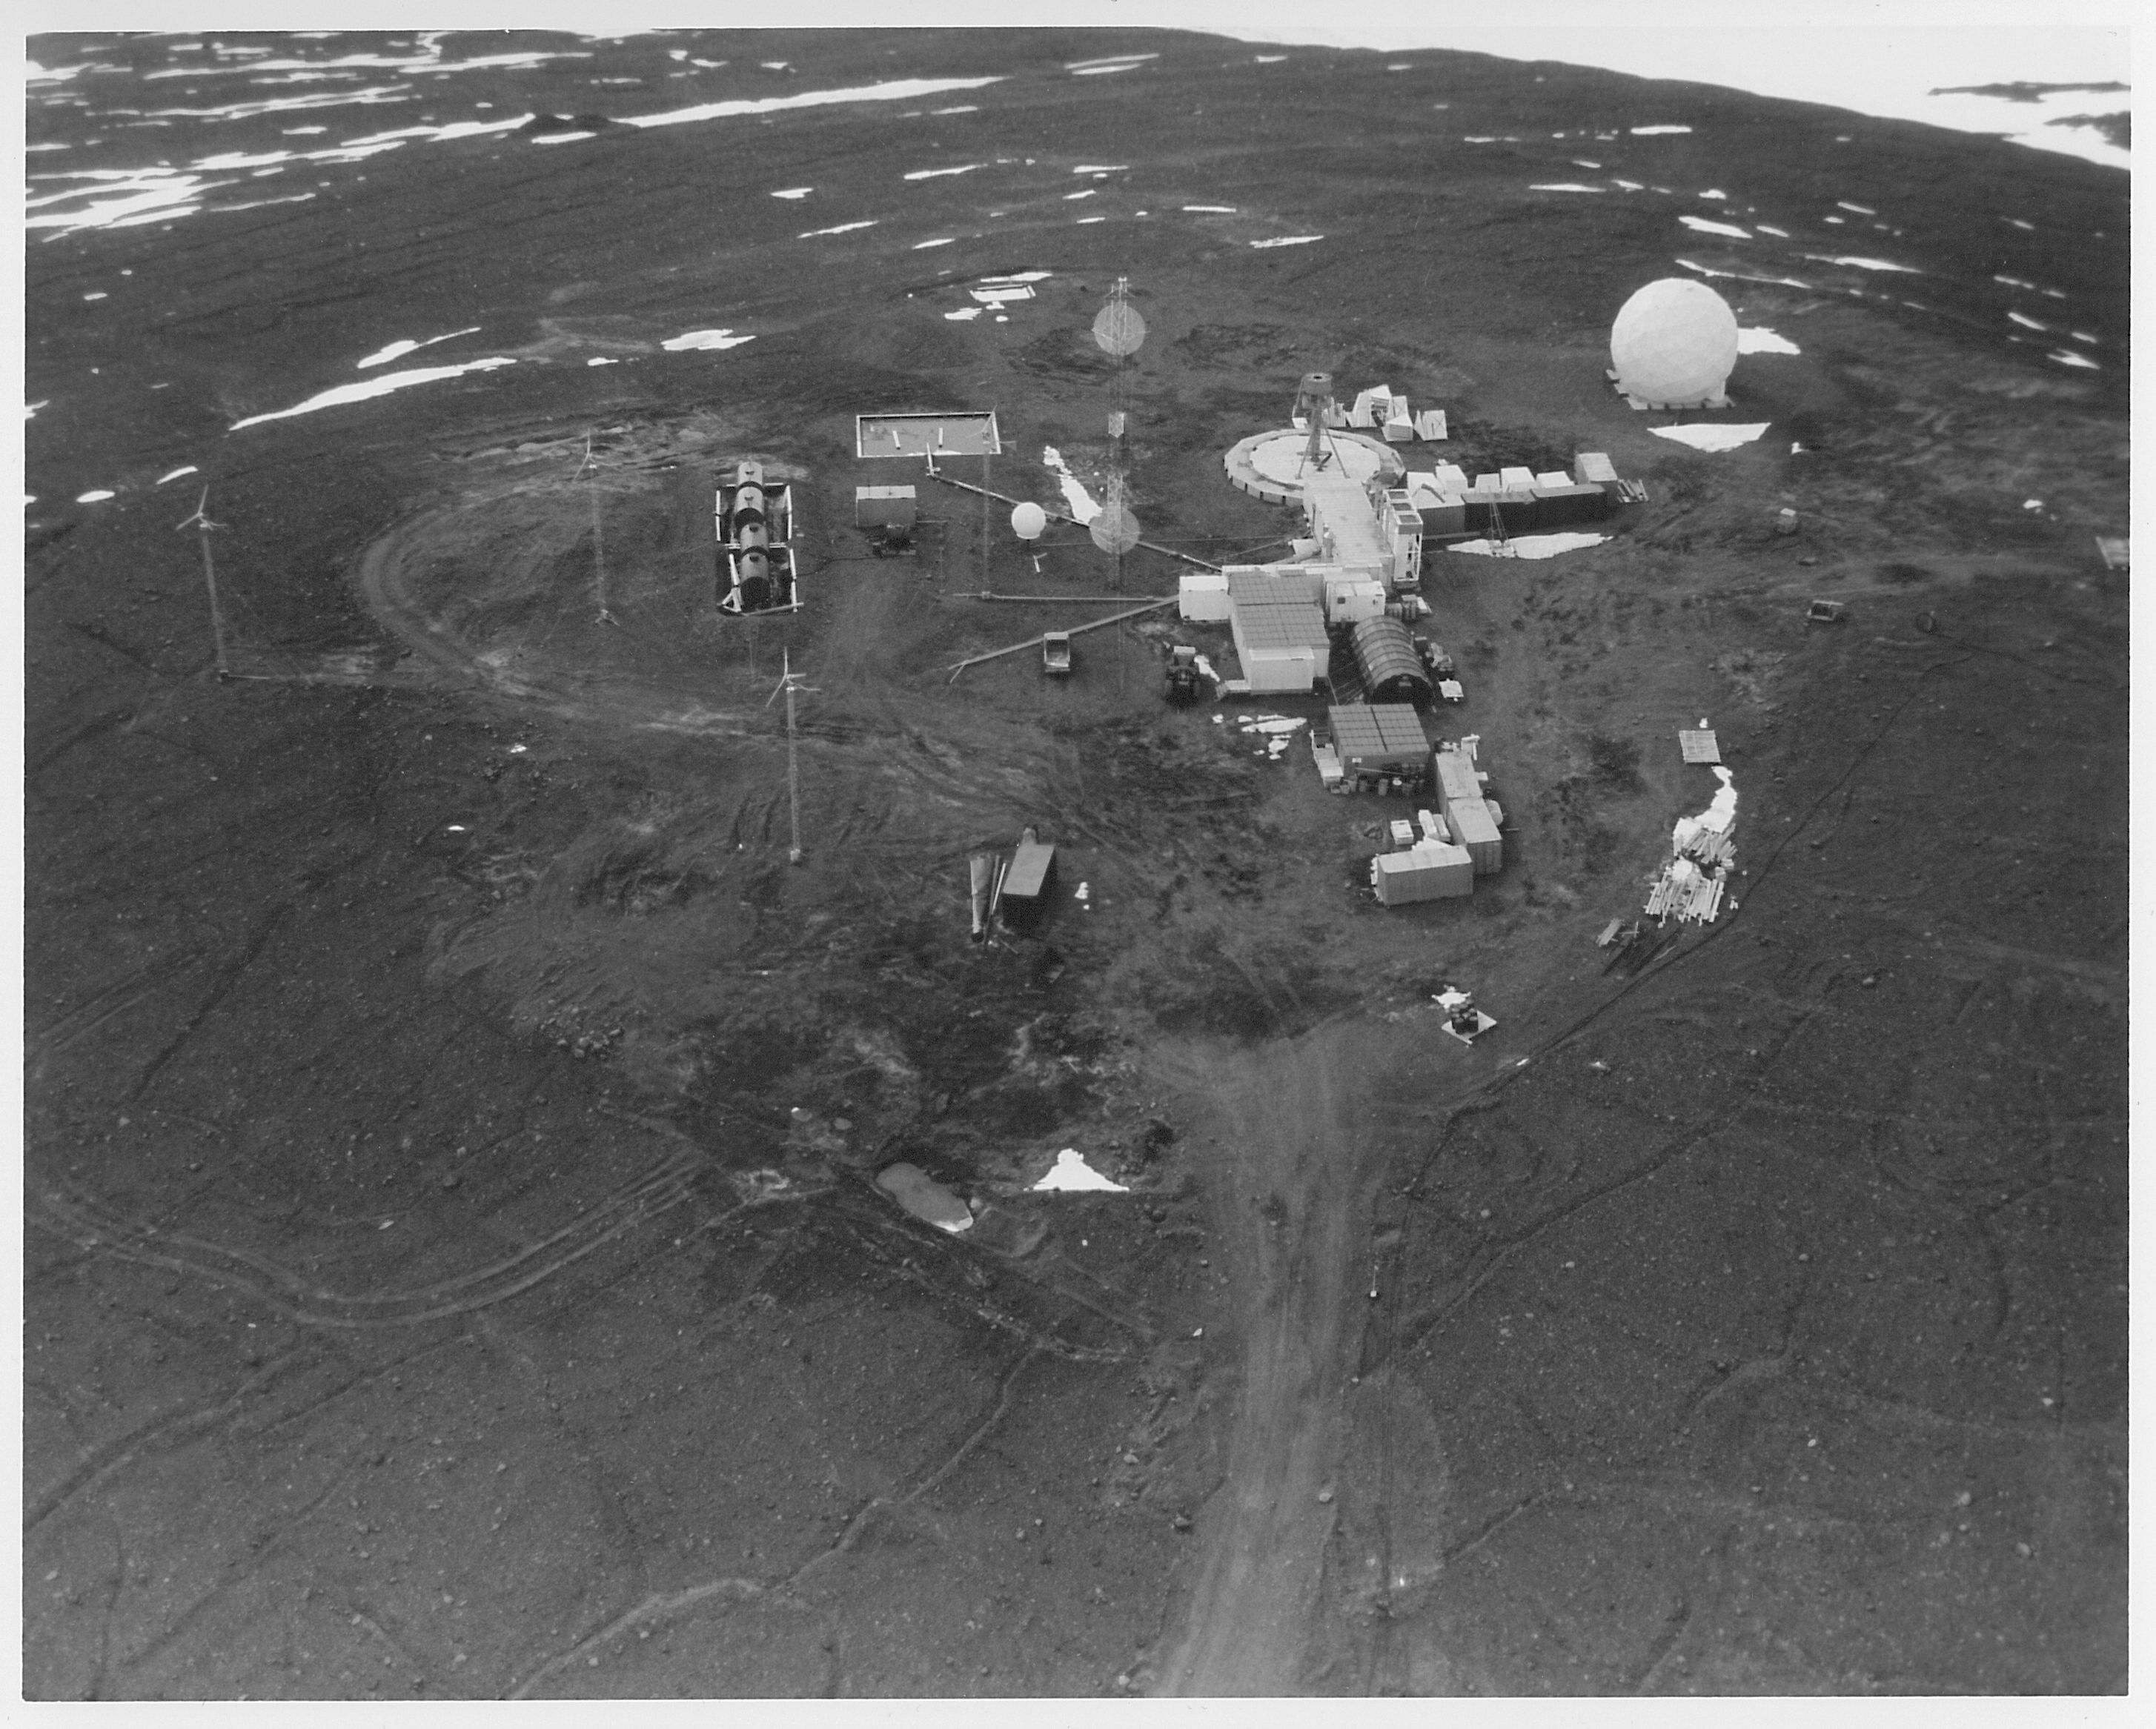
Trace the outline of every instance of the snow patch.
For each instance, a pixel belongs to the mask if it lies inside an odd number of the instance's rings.
[[[1092,498],[1081,482],[1070,473],[1060,453],[1054,446],[1044,447],[1042,464],[1056,475],[1073,518],[1081,525],[1090,524],[1101,512],[1102,506]]]
[[[249,417],[233,424],[231,430],[365,400],[424,383],[458,377],[470,372],[488,370],[516,364],[513,357],[490,357],[460,365],[413,370],[388,374],[359,383],[341,386],[320,393],[290,408]]]
[[[1003,80],[999,75],[978,78],[896,80],[870,85],[806,92],[790,96],[723,101],[649,115],[623,117],[623,124],[645,128],[837,104],[905,100],[954,90],[976,89]]]
[[[1869,270],[1910,274],[1923,274],[1915,268],[1887,261],[1861,256],[1829,256],[1812,254],[1803,254],[1807,260]]]
[[[753,335],[737,335],[732,330],[724,328],[693,331],[662,342],[661,347],[669,351],[724,350],[756,340]]]
[[[1799,346],[1785,339],[1772,330],[1763,328],[1740,328],[1738,334],[1738,353],[1768,353],[1796,355],[1802,352]]]
[[[1485,539],[1455,543],[1446,549],[1450,552],[1542,560],[1563,552],[1598,545],[1608,539],[1608,536],[1581,532],[1563,532],[1553,534],[1512,536],[1501,545]]]
[[[1093,1170],[1075,1148],[1065,1148],[1059,1152],[1055,1167],[1033,1187],[1034,1192],[1065,1191],[1128,1192],[1127,1186],[1117,1183]]]
[[[1681,223],[1691,230],[1748,240],[1752,237],[1748,232],[1741,227],[1716,222],[1686,213],[1680,218]]]
[[[1700,424],[1650,428],[1655,434],[1703,452],[1719,452],[1734,449],[1760,438],[1771,423],[1747,424]]]
[[[418,341],[403,339],[392,342],[379,351],[356,362],[355,370],[368,369],[401,357],[420,348],[465,335],[475,333],[483,327],[473,326],[441,336]]]
[[[866,219],[803,233],[796,238],[803,239],[821,236],[834,235],[861,229],[877,225],[877,219]]]
[[[1311,244],[1323,240],[1326,237],[1320,234],[1275,237],[1249,243],[1253,249],[1263,249]]]

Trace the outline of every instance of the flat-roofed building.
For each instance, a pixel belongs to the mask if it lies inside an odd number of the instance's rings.
[[[1397,581],[1396,557],[1381,526],[1370,495],[1363,483],[1334,468],[1303,477],[1304,499],[1311,531],[1319,544],[1317,561],[1376,578],[1390,593]]]
[[[1435,899],[1464,896],[1471,893],[1476,870],[1470,852],[1462,846],[1425,840],[1407,849],[1377,854],[1372,860],[1371,883],[1381,904],[1389,906]]]
[[[1253,692],[1296,693],[1313,690],[1317,676],[1329,664],[1328,644],[1322,610],[1314,600],[1275,603],[1233,604],[1230,623],[1243,674]]]
[[[1420,770],[1428,743],[1419,716],[1412,706],[1404,704],[1350,704],[1332,705],[1327,711],[1335,752],[1349,772],[1382,773],[1406,769]]]

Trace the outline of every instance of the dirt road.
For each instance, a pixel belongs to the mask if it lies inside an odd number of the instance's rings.
[[[1214,1245],[1228,1270],[1241,1345],[1242,1381],[1225,1483],[1199,1521],[1203,1549],[1182,1632],[1159,1665],[1158,1691],[1183,1696],[1275,1696],[1297,1691],[1334,1515],[1329,1488],[1345,1443],[1344,1403],[1363,1316],[1368,1189],[1379,1166],[1378,1149],[1364,1129],[1360,1077],[1373,1071],[1370,1025],[1353,1022],[1327,1024],[1291,1042],[1189,1054],[1185,1078],[1209,1095],[1221,1126]]]

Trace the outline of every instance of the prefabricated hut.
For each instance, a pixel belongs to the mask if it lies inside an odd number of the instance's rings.
[[[1439,808],[1450,833],[1470,852],[1476,875],[1494,875],[1502,869],[1502,841],[1497,822],[1483,792],[1483,780],[1470,745],[1441,747],[1433,754],[1433,769]]]

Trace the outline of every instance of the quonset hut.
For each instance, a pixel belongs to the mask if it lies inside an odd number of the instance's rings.
[[[1374,704],[1409,704],[1418,708],[1428,708],[1434,696],[1434,685],[1406,625],[1397,618],[1382,615],[1358,621],[1350,628],[1349,647],[1363,685],[1364,700]]]

